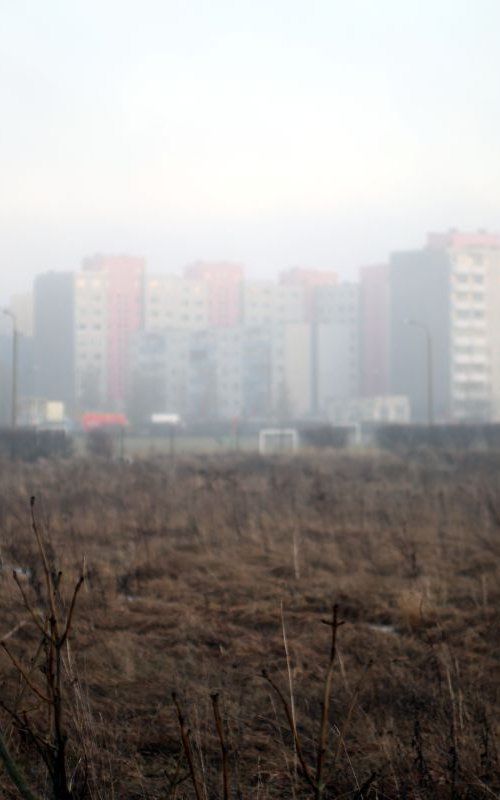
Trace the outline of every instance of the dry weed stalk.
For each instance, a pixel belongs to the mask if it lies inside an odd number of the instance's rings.
[[[289,690],[291,715],[293,722],[293,727],[296,728],[296,718],[295,701],[293,679],[293,673],[292,669],[285,622],[283,600],[280,605],[280,612],[283,642],[287,668],[287,674]],[[294,748],[294,768],[293,773],[294,785],[297,775],[297,757],[296,748]]]
[[[82,574],[74,586],[67,614],[62,610],[62,601],[59,589],[63,572],[56,573],[51,569],[42,537],[35,515],[35,497],[30,501],[31,515],[31,525],[36,541],[44,577],[46,596],[46,608],[41,612],[33,606],[15,570],[13,576],[22,597],[23,603],[41,637],[40,645],[33,663],[42,655],[43,661],[39,668],[45,679],[43,689],[38,685],[32,669],[27,670],[13,653],[4,636],[0,643],[17,671],[25,690],[29,690],[37,708],[46,707],[46,730],[40,731],[29,717],[27,711],[19,712],[2,704],[18,728],[28,736],[44,763],[48,772],[54,800],[74,800],[75,795],[71,787],[67,758],[67,736],[64,723],[65,709],[65,699],[63,689],[63,648],[67,642],[71,627],[77,597],[84,579]],[[9,763],[9,754],[0,748],[0,756],[11,778],[24,798],[34,798],[24,783],[19,769],[14,763],[15,771]]]
[[[187,727],[183,713],[176,694],[174,691],[172,697],[176,709],[183,749],[187,760],[192,784],[196,795],[196,800],[203,800],[203,793],[197,777],[190,740],[190,731]]]
[[[219,707],[219,696],[217,692],[211,695],[215,723],[221,749],[222,759],[223,785],[223,796],[224,800],[229,800],[230,795],[229,772],[229,768],[228,757],[229,753],[225,737],[223,724]]]
[[[287,642],[282,611],[282,626],[285,645],[290,695],[289,701],[282,691],[265,669],[263,675],[281,701],[294,742],[295,752],[301,767],[304,779],[312,790],[315,800],[322,800],[325,788],[325,781],[324,777],[326,756],[328,748],[329,728],[329,716],[331,703],[333,679],[337,650],[337,632],[343,622],[338,620],[338,607],[336,603],[333,607],[331,620],[322,620],[331,627],[331,634],[329,658],[323,688],[319,734],[316,753],[316,765],[314,769],[307,764],[297,726]],[[347,721],[341,736],[342,742],[346,727],[350,721],[354,705],[358,696],[357,691],[350,706]],[[339,749],[337,747],[336,758]]]

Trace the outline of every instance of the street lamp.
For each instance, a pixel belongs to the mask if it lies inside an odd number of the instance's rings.
[[[16,429],[17,423],[17,404],[18,374],[18,334],[15,314],[9,309],[4,309],[3,313],[11,319],[12,323],[12,384],[11,407],[11,427],[13,431]]]
[[[427,355],[427,413],[429,426],[432,426],[434,421],[434,400],[433,396],[434,392],[433,381],[433,341],[430,329],[427,324],[417,320],[411,319],[405,320],[406,324],[420,329],[424,331],[426,337]]]

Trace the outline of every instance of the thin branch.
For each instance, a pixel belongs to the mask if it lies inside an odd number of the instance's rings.
[[[291,666],[291,662],[285,623],[283,600],[280,604],[280,611],[282,630],[282,635],[285,653],[289,688],[290,704],[290,709],[293,720],[294,726],[296,729],[296,717],[294,693],[293,679],[293,675]],[[297,769],[297,755],[295,752],[294,757],[294,770],[295,776]]]
[[[49,566],[45,549],[38,526],[35,515],[35,505],[36,499],[33,495],[30,500],[31,516],[32,527],[38,546],[42,561],[46,584],[49,605],[51,613],[51,625],[53,625],[57,639],[58,635],[57,617],[55,605],[55,589],[51,571]]]
[[[66,624],[64,632],[61,638],[58,640],[57,647],[60,648],[63,646],[68,636],[70,630],[73,614],[78,593],[84,581],[84,577],[85,576],[81,575],[77,583],[76,583],[71,602]]]
[[[329,716],[329,712],[331,700],[331,693],[336,652],[336,639],[338,627],[342,624],[338,620],[338,606],[335,604],[332,611],[332,619],[330,623],[332,631],[331,636],[330,656],[325,678],[322,705],[319,739],[318,741],[316,775],[315,786],[315,796],[316,800],[321,800],[323,793],[323,774],[328,742]]]
[[[182,743],[184,750],[187,759],[193,786],[197,800],[203,800],[203,795],[197,779],[189,738],[189,731],[186,727],[184,717],[175,692],[172,693],[172,698],[176,708],[180,730]]]
[[[11,709],[0,699],[0,705],[16,724],[19,730],[21,730],[29,736],[40,755],[46,765],[49,772],[52,776],[51,766],[44,748],[51,750],[50,749],[50,744],[35,732],[28,721],[27,711],[23,711],[23,718],[20,717],[15,711]]]
[[[22,666],[16,658],[10,651],[4,641],[0,641],[0,645],[5,651],[11,660],[17,670],[22,677],[35,694],[45,703],[50,705],[50,700],[44,695],[40,691],[36,686],[31,680],[27,674]]]
[[[27,624],[27,620],[23,620],[18,623],[9,631],[1,637],[1,640],[4,641],[10,638],[16,634],[18,630],[22,628]]]
[[[47,632],[40,619],[34,610],[30,602],[15,570],[13,570],[13,577],[19,589],[23,599],[24,604],[26,608],[30,614],[36,626],[45,638],[48,636]]]

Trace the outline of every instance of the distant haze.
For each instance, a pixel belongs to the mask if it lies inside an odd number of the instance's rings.
[[[146,256],[150,271],[175,271],[196,258],[237,260],[247,264],[247,275],[270,275],[293,264],[335,268],[343,277],[353,277],[361,264],[383,261],[390,250],[422,245],[427,230],[451,227],[500,229],[500,159],[497,152],[500,124],[500,5],[497,0],[273,0],[104,0],[18,0],[3,4],[0,31],[0,95],[2,99],[0,223],[1,259],[0,300],[5,302],[11,292],[28,288],[34,275],[47,269],[76,269],[84,256],[98,251]]]

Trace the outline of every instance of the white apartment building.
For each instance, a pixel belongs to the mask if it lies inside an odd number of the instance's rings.
[[[228,420],[241,418],[242,407],[242,330],[238,328],[214,328],[190,333],[189,340],[188,360],[186,378],[187,415],[194,420]]]
[[[500,279],[500,249],[484,251],[455,252],[452,262],[453,293],[452,298],[452,330],[453,350],[452,397],[454,417],[458,419],[470,417],[490,418],[500,398],[498,378],[500,347],[500,306],[498,302],[498,287]]]
[[[79,408],[100,408],[105,404],[107,389],[108,355],[108,332],[107,275],[99,273],[74,273],[74,344],[75,390],[76,401]]]
[[[276,419],[281,422],[294,418],[306,416],[311,413],[313,398],[313,389],[312,378],[313,372],[312,329],[310,324],[302,322],[272,326],[271,330],[272,344],[271,375],[271,388],[273,412]]]
[[[168,329],[199,330],[207,329],[209,321],[208,289],[206,283],[173,275],[158,275],[148,277],[145,282],[144,313],[145,331],[155,331]]]
[[[464,234],[452,232],[445,237],[430,236],[430,246],[440,246],[445,248],[450,260],[450,343],[451,347],[450,380],[451,418],[456,421],[500,419],[500,237],[480,232],[476,234]]]
[[[316,298],[316,322],[314,330],[315,375],[314,379],[316,395],[315,401],[316,413],[322,417],[329,417],[331,408],[343,403],[347,406],[350,400],[359,396],[359,371],[360,292],[358,283],[342,283],[335,286],[322,287]]]
[[[278,284],[272,281],[258,280],[244,282],[243,289],[243,323],[247,326],[256,326],[304,322],[304,308],[303,289],[300,285],[286,284]]]
[[[190,332],[182,329],[168,329],[161,331],[137,332],[132,335],[130,342],[129,401],[129,412],[133,418],[143,422],[155,413],[160,413],[185,415],[187,406],[187,389],[190,343]]]

